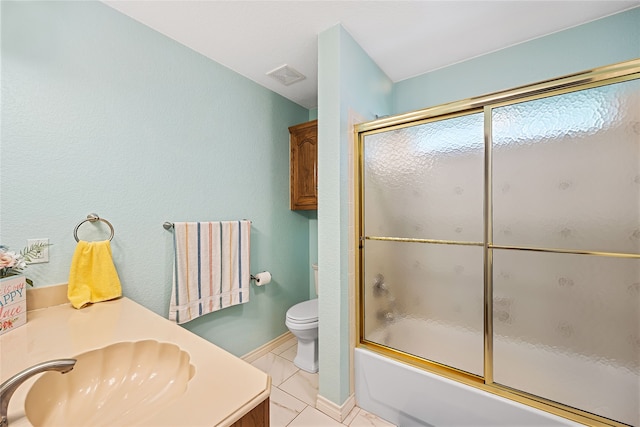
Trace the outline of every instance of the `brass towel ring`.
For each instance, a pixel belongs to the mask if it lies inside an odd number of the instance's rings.
[[[106,223],[109,227],[111,231],[111,236],[110,234],[109,240],[111,241],[114,236],[114,228],[110,222],[104,219],[99,217],[97,214],[93,213],[88,215],[87,214],[87,218],[77,224],[74,230],[74,237],[77,242],[79,242],[80,241],[77,234],[79,227],[84,223],[88,221],[94,223],[92,222],[100,221]]]

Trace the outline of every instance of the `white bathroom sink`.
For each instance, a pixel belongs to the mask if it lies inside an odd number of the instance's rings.
[[[190,355],[173,344],[149,340],[131,342],[121,342],[74,356],[77,361],[73,370],[66,374],[51,372],[44,373],[30,388],[25,401],[25,414],[34,427],[57,426],[93,426],[136,425],[184,393],[196,370],[190,363]]]

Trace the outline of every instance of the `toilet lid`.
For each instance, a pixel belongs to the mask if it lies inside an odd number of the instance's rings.
[[[318,317],[318,304],[317,299],[314,299],[302,302],[295,305],[288,310],[286,316],[288,320],[299,323],[308,323],[312,322],[317,321]]]

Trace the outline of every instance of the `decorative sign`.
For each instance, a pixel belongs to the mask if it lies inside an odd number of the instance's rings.
[[[24,275],[18,275],[0,279],[0,335],[1,335],[25,324],[27,319],[26,298],[26,293],[27,285]]]

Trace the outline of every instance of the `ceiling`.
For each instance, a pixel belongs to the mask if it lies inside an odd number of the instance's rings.
[[[358,0],[344,1],[318,0],[259,1],[225,0],[103,0],[106,4],[186,46],[306,108],[317,107],[317,38],[319,33],[339,23],[355,40],[392,81],[396,82],[478,56],[632,8],[640,6],[640,1],[596,0],[542,1],[538,0],[464,1],[451,0],[375,1]],[[286,86],[265,74],[285,64],[307,76],[303,81]]]

